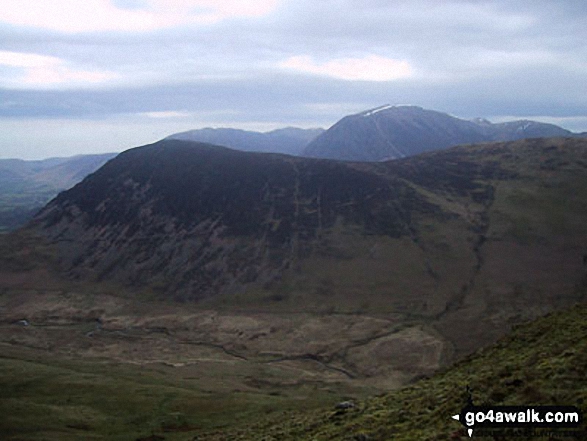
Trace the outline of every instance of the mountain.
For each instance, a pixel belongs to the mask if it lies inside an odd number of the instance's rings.
[[[202,142],[224,146],[238,150],[256,152],[267,152],[280,153],[292,155],[299,155],[309,142],[324,131],[323,129],[304,129],[290,127],[267,132],[258,132],[227,128],[206,128],[197,130],[193,130],[170,135],[167,139]]]
[[[564,137],[581,136],[554,125],[525,120],[494,124],[484,119],[477,119],[472,121],[464,120],[443,113],[414,106],[393,106],[387,105],[354,115],[346,116],[307,145],[301,155],[308,157],[325,158],[352,161],[379,161],[416,155],[423,152],[446,148],[460,144],[515,140],[526,138],[551,137]]]
[[[96,170],[116,154],[82,155],[66,158],[53,158],[41,160],[0,159],[0,232],[11,230],[23,225],[51,199],[61,191],[71,187],[80,181],[87,175]]]
[[[415,320],[434,328],[439,351],[447,359],[473,350],[503,334],[511,324],[570,304],[584,298],[587,274],[584,258],[587,247],[587,172],[587,140],[560,138],[465,146],[382,163],[352,163],[236,151],[211,145],[169,140],[123,152],[72,189],[60,194],[38,214],[29,228],[56,245],[63,273],[77,280],[114,282],[137,290],[150,290],[157,298],[245,307],[344,313],[373,311],[397,315],[405,321]]]

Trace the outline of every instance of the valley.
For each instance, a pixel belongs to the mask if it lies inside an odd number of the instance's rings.
[[[327,406],[344,399],[356,399],[398,387],[416,376],[431,373],[441,365],[443,342],[435,333],[388,315],[257,312],[224,308],[209,309],[202,305],[179,305],[169,302],[139,300],[119,291],[108,293],[83,285],[54,280],[45,272],[26,272],[26,283],[13,274],[2,273],[3,288],[0,297],[0,344],[1,385],[0,406],[5,411],[0,422],[0,431],[10,439],[132,439],[156,433],[167,439],[187,439],[202,432],[247,425],[259,415],[276,415],[285,410],[299,410]]]
[[[354,163],[235,151],[199,143],[170,140],[126,151],[48,204],[27,227],[0,237],[0,406],[0,430],[9,440],[62,439],[225,439],[256,439],[269,433],[277,439],[340,439],[340,431],[328,421],[362,415],[367,408],[382,416],[381,402],[412,400],[411,391],[434,387],[447,413],[447,388],[461,388],[466,381],[488,395],[496,370],[452,374],[450,367],[500,339],[522,323],[584,303],[587,296],[587,224],[587,147],[585,139],[549,138],[462,146],[389,162]],[[349,431],[384,440],[390,434],[378,416],[359,417]],[[421,439],[460,439],[460,431],[421,416]],[[342,402],[367,403],[347,412],[327,411]],[[541,376],[536,399],[540,403],[551,381]],[[509,397],[507,392],[493,398],[499,402]],[[552,394],[561,402],[572,396]],[[562,342],[551,356],[559,358]],[[390,398],[368,398],[382,394]]]
[[[41,208],[61,191],[71,187],[80,181],[87,175],[96,170],[108,160],[115,156],[115,154],[98,154],[96,155],[83,155],[67,158],[51,158],[43,160],[33,160],[29,161],[14,159],[0,159],[0,234],[13,230],[25,225]]]

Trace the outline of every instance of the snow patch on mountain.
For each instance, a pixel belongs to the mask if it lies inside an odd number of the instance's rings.
[[[373,115],[377,113],[385,110],[390,109],[394,107],[393,105],[385,105],[380,107],[379,107],[366,112],[366,113],[363,114],[363,116],[368,117]]]

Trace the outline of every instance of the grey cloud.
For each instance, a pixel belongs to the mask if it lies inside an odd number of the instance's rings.
[[[110,118],[145,112],[180,111],[220,115],[227,123],[251,121],[288,124],[293,122],[331,124],[350,111],[357,111],[387,103],[415,104],[448,112],[463,117],[508,115],[570,117],[587,116],[587,30],[584,24],[587,16],[587,4],[583,1],[499,1],[350,0],[284,1],[273,15],[245,20],[232,19],[210,26],[188,26],[145,33],[101,33],[67,34],[0,25],[0,50],[54,55],[79,69],[116,72],[121,80],[88,90],[0,90],[0,118]],[[277,67],[280,62],[292,56],[307,55],[319,63],[335,58],[360,57],[371,54],[408,61],[414,69],[415,77],[393,82],[353,82],[300,74]],[[127,8],[140,7],[140,0],[116,0]],[[1,69],[0,75],[10,75],[9,70]]]
[[[426,74],[436,71],[460,73],[469,67],[471,55],[488,51],[516,54],[522,52],[549,52],[559,56],[586,55],[584,43],[587,32],[573,2],[522,2],[446,2],[400,1],[394,2],[334,0],[325,0],[320,2],[301,1],[285,3],[274,17],[255,20],[231,20],[212,27],[202,26],[132,35],[121,33],[76,35],[68,37],[50,32],[47,39],[37,32],[37,41],[18,39],[10,45],[13,51],[26,46],[28,50],[38,50],[95,68],[116,70],[140,83],[143,74],[146,81],[172,82],[205,75],[240,75],[244,72],[267,70],[278,61],[294,55],[309,55],[320,59],[355,56],[370,53],[406,60]]]
[[[7,117],[104,117],[110,115],[160,111],[217,112],[224,111],[250,119],[265,121],[287,121],[313,118],[308,112],[309,106],[317,104],[356,103],[357,110],[389,102],[418,104],[427,107],[449,110],[461,116],[479,116],[500,113],[508,114],[568,116],[575,114],[587,114],[587,86],[581,80],[581,76],[551,72],[544,72],[532,81],[519,82],[518,74],[476,81],[429,85],[408,80],[388,83],[353,82],[301,75],[289,75],[249,76],[243,79],[227,80],[204,80],[181,84],[104,90],[68,91],[0,91],[0,116]],[[344,116],[333,113],[332,118]]]

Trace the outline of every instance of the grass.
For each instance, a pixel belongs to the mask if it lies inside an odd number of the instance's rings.
[[[211,392],[205,391],[197,381],[191,381],[162,366],[147,368],[101,360],[73,360],[20,349],[17,354],[3,347],[0,359],[0,432],[6,440],[66,440],[85,439],[126,440],[158,433],[168,440],[190,439],[199,432],[229,426],[234,427],[279,409],[323,404],[325,399],[318,390],[294,391],[297,399],[292,399],[291,392]],[[208,382],[223,382],[222,378],[209,375]]]
[[[466,403],[468,385],[471,389],[475,405],[573,405],[579,407],[585,416],[587,406],[587,306],[581,305],[566,311],[555,313],[518,328],[494,345],[471,356],[445,371],[400,390],[364,401],[347,410],[326,409],[320,412],[288,413],[277,419],[268,419],[252,424],[244,431],[225,433],[212,433],[201,439],[328,440],[445,440],[468,439],[460,425],[451,419]],[[575,439],[586,439],[585,426]],[[479,439],[507,439],[481,437]],[[567,439],[554,437],[549,439]]]
[[[508,336],[445,370],[397,391],[356,402],[356,407],[344,410],[335,409],[333,404],[344,397],[310,382],[292,387],[263,386],[261,380],[271,374],[255,374],[257,390],[245,388],[238,390],[220,384],[232,381],[221,369],[207,372],[207,388],[195,377],[183,370],[161,365],[140,366],[95,358],[75,359],[49,352],[4,345],[0,346],[0,432],[6,440],[124,440],[145,438],[154,434],[168,440],[217,439],[278,440],[446,440],[467,439],[460,425],[450,418],[464,406],[467,397],[466,388],[470,386],[475,405],[574,405],[587,412],[587,305],[579,305],[518,327]]]
[[[40,281],[31,279],[31,289],[0,289],[0,440],[137,439],[155,434],[169,440],[188,440],[200,433],[215,430],[225,431],[285,410],[314,408],[334,403],[346,396],[364,396],[378,387],[352,383],[338,372],[329,370],[313,360],[297,360],[271,363],[290,352],[294,354],[315,342],[322,344],[326,331],[333,340],[332,329],[340,323],[363,323],[357,318],[341,318],[313,329],[323,317],[227,314],[205,311],[186,305],[151,304],[98,293],[39,288]],[[96,331],[96,317],[102,317],[104,332]],[[267,341],[264,335],[275,331],[276,341]],[[264,354],[265,349],[276,349],[277,355]],[[27,319],[29,326],[16,324],[20,319]],[[288,337],[302,330],[299,338]],[[246,343],[248,347],[236,347],[239,342]],[[229,353],[222,350],[220,345],[226,345]]]

